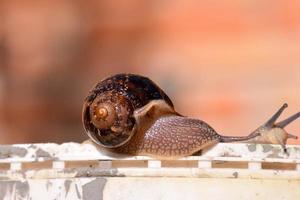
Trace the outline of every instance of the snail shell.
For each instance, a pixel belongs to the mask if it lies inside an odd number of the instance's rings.
[[[82,116],[85,130],[89,137],[97,144],[109,148],[115,148],[127,143],[137,130],[136,118],[134,116],[134,111],[144,106],[153,100],[163,100],[173,109],[173,104],[169,97],[151,80],[143,76],[128,74],[117,74],[101,81],[91,90],[85,100],[83,107]]]

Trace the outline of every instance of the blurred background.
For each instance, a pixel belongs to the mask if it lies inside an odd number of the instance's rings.
[[[82,103],[88,91],[96,82],[109,75],[122,72],[136,73],[148,76],[160,85],[173,100],[178,111],[186,115],[202,119],[207,122],[220,133],[227,135],[246,135],[265,121],[285,102],[289,103],[289,107],[282,116],[281,120],[300,110],[300,2],[295,0],[282,0],[272,1],[268,0],[182,1],[177,0],[149,1],[128,1],[70,0],[54,1],[50,0],[38,1],[29,0],[22,1],[0,0],[0,144],[16,143],[84,141],[86,137],[81,122]],[[287,127],[288,132],[300,136],[300,119]],[[299,140],[288,142],[291,144],[300,143]]]

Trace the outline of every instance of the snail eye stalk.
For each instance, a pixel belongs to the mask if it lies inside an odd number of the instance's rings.
[[[266,122],[264,126],[268,128],[269,128],[273,127],[275,122],[286,108],[288,107],[288,104],[286,103],[284,103],[278,111]]]

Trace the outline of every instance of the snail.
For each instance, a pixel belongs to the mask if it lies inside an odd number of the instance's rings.
[[[254,135],[261,134],[258,136],[242,142],[252,143],[273,144],[280,144],[282,147],[285,153],[287,153],[286,145],[287,139],[298,139],[298,137],[289,133],[284,129],[286,126],[300,117],[300,112],[296,113],[284,120],[277,123],[276,122],[276,121],[282,113],[288,106],[287,102],[280,107],[280,108],[269,120],[250,134],[249,136]]]
[[[259,129],[247,136],[236,137],[220,135],[210,126],[202,120],[186,117],[176,112],[173,104],[171,100],[163,90],[147,77],[131,74],[118,74],[107,78],[96,84],[88,94],[84,102],[82,114],[82,118],[85,130],[90,139],[102,149],[120,155],[143,155],[166,159],[170,159],[192,155],[199,152],[203,149],[221,142],[255,141],[255,138],[262,136],[261,130],[266,129]],[[277,125],[279,128],[284,126]]]

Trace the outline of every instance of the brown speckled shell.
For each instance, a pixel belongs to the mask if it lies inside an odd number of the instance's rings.
[[[90,138],[99,145],[110,148],[115,148],[127,142],[133,135],[135,131],[134,128],[135,120],[133,117],[134,110],[142,107],[152,100],[162,99],[173,108],[173,104],[170,99],[154,82],[147,78],[139,75],[129,74],[117,74],[101,81],[90,91],[84,102],[82,116],[84,127]],[[107,129],[97,129],[91,121],[90,112],[90,106],[97,96],[100,101],[111,103],[114,107],[117,113],[117,119],[111,127]]]

